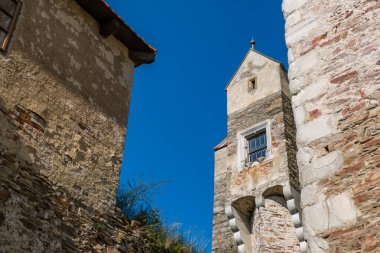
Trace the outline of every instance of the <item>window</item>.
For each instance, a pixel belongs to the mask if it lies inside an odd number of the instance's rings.
[[[267,131],[263,130],[259,132],[259,133],[247,138],[247,147],[248,157],[247,157],[249,162],[253,162],[257,161],[258,158],[267,156],[266,155],[267,145],[267,139],[266,132]]]
[[[260,161],[261,162],[258,158],[263,157],[267,160],[272,158],[272,152],[270,128],[270,120],[265,120],[254,125],[237,133],[238,144],[237,147],[237,166],[239,171],[256,163]]]
[[[248,81],[248,91],[249,93],[253,93],[253,92],[256,88],[257,83],[256,78],[256,77],[253,78]]]
[[[18,0],[0,0],[0,47],[1,51],[5,51],[9,45],[10,39],[11,36],[15,27],[17,17],[20,11],[22,3]]]

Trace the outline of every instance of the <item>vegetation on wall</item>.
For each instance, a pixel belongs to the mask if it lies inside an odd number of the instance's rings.
[[[206,242],[198,236],[194,234],[194,231],[182,231],[180,224],[167,225],[169,223],[164,221],[160,213],[156,208],[152,207],[152,196],[157,193],[158,188],[163,185],[160,183],[147,183],[141,179],[136,180],[129,180],[126,185],[119,192],[117,199],[117,206],[133,225],[137,226],[145,232],[156,247],[156,253],[206,253]]]

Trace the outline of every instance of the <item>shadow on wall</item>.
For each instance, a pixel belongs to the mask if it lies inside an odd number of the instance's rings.
[[[36,150],[25,143],[38,141],[44,131],[42,121],[38,121],[38,115],[20,106],[8,111],[4,106],[4,101],[0,97],[0,230],[0,252],[87,252],[92,251],[95,247],[102,252],[116,248],[122,249],[126,252],[147,252],[151,251],[143,235],[135,236],[133,244],[129,243],[127,238],[134,234],[127,221],[118,212],[112,211],[108,214],[100,215],[97,211],[90,208],[71,196],[61,187],[53,185],[45,176],[41,174],[39,165],[45,162],[39,160],[35,154]]]

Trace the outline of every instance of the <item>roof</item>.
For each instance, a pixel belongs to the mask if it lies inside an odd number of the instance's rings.
[[[234,73],[232,77],[225,88],[225,90],[226,92],[228,88],[232,81],[236,75],[238,71],[250,53],[250,52],[254,52],[259,54],[279,64],[280,64],[281,68],[287,73],[287,71],[284,66],[283,63],[268,56],[256,50],[250,49],[249,49],[247,53],[243,59],[239,66]]]
[[[223,139],[215,148],[214,146],[214,151],[220,150],[221,149],[227,146],[228,142],[227,144],[227,138]]]
[[[129,57],[135,62],[136,66],[143,64],[148,64],[154,62],[157,50],[151,46],[140,37],[137,33],[133,31],[131,27],[127,25],[123,19],[107,4],[105,0],[76,0],[76,2],[98,22],[100,26],[100,34],[105,37],[112,35],[126,46],[129,50]]]

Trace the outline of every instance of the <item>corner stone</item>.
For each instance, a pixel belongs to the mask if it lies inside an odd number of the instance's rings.
[[[352,201],[348,192],[344,192],[342,193],[329,199],[328,199],[327,203],[328,207],[330,220],[329,221],[329,228],[332,228],[341,226],[349,222],[353,222],[357,219],[358,212]]]
[[[329,116],[325,115],[305,124],[301,125],[298,129],[297,142],[300,143],[308,143],[310,142],[326,136],[333,133],[334,132],[333,121],[331,116]]]
[[[327,206],[325,202],[321,202],[323,203],[318,203],[309,207],[304,208],[303,212],[304,222],[306,225],[307,223],[314,232],[314,233],[323,231],[328,229],[328,223],[329,225],[328,219],[328,215]]]

